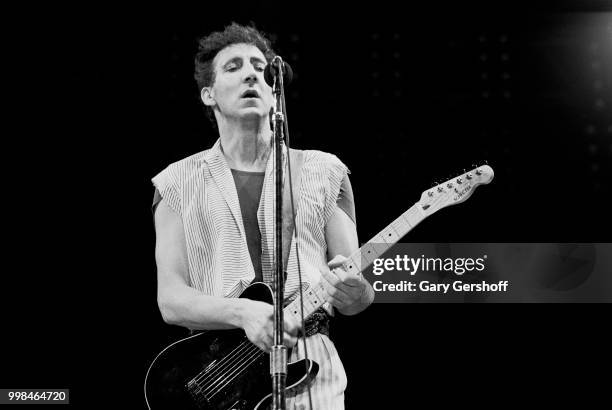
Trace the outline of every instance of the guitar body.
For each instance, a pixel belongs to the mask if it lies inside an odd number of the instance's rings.
[[[149,368],[145,380],[145,396],[149,410],[187,410],[266,409],[272,406],[271,391],[272,382],[269,365],[269,354],[263,352],[250,342],[242,330],[205,331],[182,339],[166,347],[155,359]],[[301,388],[315,377],[318,371],[317,362],[302,360],[288,364],[286,386],[288,391]],[[240,297],[264,302],[272,304],[272,291],[268,285],[261,283],[256,283],[249,286]]]

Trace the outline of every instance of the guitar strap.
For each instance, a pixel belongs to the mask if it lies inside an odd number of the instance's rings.
[[[285,269],[285,281],[287,274],[286,269],[292,241],[295,228],[294,224],[289,183],[289,178],[284,178],[282,212],[283,216],[282,243],[282,254],[283,266]],[[303,151],[299,150],[289,149],[291,168],[291,179],[293,188],[295,211],[297,215],[299,204],[299,197],[301,182],[300,176],[303,163]]]

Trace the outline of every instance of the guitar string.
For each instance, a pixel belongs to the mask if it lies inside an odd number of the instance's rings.
[[[216,372],[218,379],[207,382],[203,384],[198,384],[198,389],[193,392],[198,402],[201,404],[203,400],[207,400],[211,397],[210,394],[213,393],[213,395],[219,391],[215,388],[222,384],[227,379],[226,374],[228,372]],[[244,347],[246,346],[247,350],[250,349],[248,345],[243,346]],[[239,360],[239,364],[244,362],[240,361]],[[232,358],[235,359],[235,357]]]
[[[245,368],[244,364],[249,362],[253,357],[257,356],[257,352],[260,349],[253,345],[248,347],[240,359],[233,364],[231,368],[227,369],[219,375],[216,379],[211,381],[207,383],[202,386],[202,390],[204,394],[208,394],[216,389],[221,385],[224,384],[228,377],[232,377],[236,372],[240,373]]]
[[[241,375],[248,367],[259,359],[264,353],[264,352],[260,350],[259,352],[250,357],[252,358],[249,362],[245,362],[245,364],[242,369],[234,373],[232,377],[228,379],[226,379],[227,381],[221,386],[211,395],[210,394],[209,398],[215,397],[214,396],[219,393],[228,385],[235,379]]]
[[[209,396],[202,394],[198,394],[197,401],[199,405],[207,404],[205,402],[213,398],[214,396],[223,391],[223,389],[237,377],[242,373],[242,370],[229,379],[228,378],[226,383],[225,383],[217,389]],[[260,351],[258,355],[252,356],[252,360],[250,362],[246,362],[245,368],[249,366],[253,363],[257,361],[257,359],[263,355],[263,352]]]
[[[242,342],[221,360],[217,363],[211,368],[206,371],[202,371],[192,379],[194,381],[201,387],[203,383],[223,372],[228,366],[232,366],[232,362],[234,362],[245,350],[245,348],[248,348],[250,343],[248,340]]]
[[[238,362],[238,367],[234,366],[230,371],[221,375],[222,377],[212,382],[205,385],[199,391],[194,392],[200,404],[204,400],[208,400],[210,399],[220,392],[233,380],[238,376],[243,373],[245,369],[258,359],[258,358],[264,354],[255,345],[251,345],[249,348],[251,355],[247,355],[245,359]]]
[[[239,367],[243,363],[245,358],[248,358],[252,352],[252,346],[246,346],[239,354],[233,357],[231,361],[226,364],[222,369],[218,369],[218,371],[207,380],[199,384],[201,391],[207,394],[218,384],[226,377],[227,373],[233,371],[237,366]]]

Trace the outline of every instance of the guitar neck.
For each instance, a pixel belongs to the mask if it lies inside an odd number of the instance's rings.
[[[349,256],[343,267],[346,271],[357,275],[361,275],[361,271],[370,266],[374,260],[378,258],[396,243],[419,223],[428,216],[421,210],[421,204],[417,202],[411,208],[406,211],[359,249]],[[325,291],[320,281],[315,285],[310,287],[304,291],[304,320],[308,317],[315,311],[325,303]],[[298,297],[285,308],[284,313],[293,316],[299,323],[301,319],[300,297]],[[365,266],[362,266],[362,262],[365,262]]]

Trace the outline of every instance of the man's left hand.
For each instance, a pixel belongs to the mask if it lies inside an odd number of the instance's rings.
[[[349,310],[357,304],[362,304],[364,295],[368,285],[361,275],[357,275],[346,271],[342,266],[348,259],[341,255],[336,255],[328,264],[330,271],[322,271],[323,280],[321,282],[327,293],[327,301],[342,312]]]

